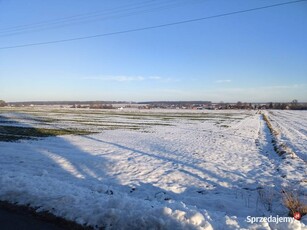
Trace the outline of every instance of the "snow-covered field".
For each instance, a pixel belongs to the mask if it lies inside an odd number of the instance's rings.
[[[280,134],[278,135],[280,142],[286,143],[289,148],[294,151],[297,156],[306,162],[307,162],[307,111],[280,111],[271,111],[269,114],[272,123],[276,130]]]
[[[22,139],[12,142],[0,142],[0,199],[23,204],[29,204],[41,211],[46,210],[54,214],[79,223],[109,229],[276,229],[307,229],[307,219],[305,215],[300,222],[292,219],[294,223],[251,223],[247,217],[277,216],[284,217],[288,215],[288,211],[282,204],[282,189],[296,191],[302,199],[306,198],[307,191],[306,168],[307,143],[306,138],[307,130],[306,111],[278,111],[266,112],[272,121],[272,125],[282,133],[280,139],[294,151],[298,157],[279,157],[273,149],[271,135],[262,116],[254,111],[231,110],[219,111],[155,110],[96,110],[35,107],[33,108],[0,109],[0,134],[3,126],[87,130],[95,133],[84,135],[69,135],[32,139]],[[22,137],[22,133],[13,135]]]

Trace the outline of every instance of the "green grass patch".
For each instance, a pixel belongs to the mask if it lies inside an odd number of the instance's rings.
[[[61,135],[84,135],[91,134],[94,132],[85,131],[87,130],[65,129],[57,129],[37,128],[29,127],[7,126],[0,126],[0,141],[16,141],[22,139],[34,139],[42,137],[56,136]]]
[[[0,134],[0,142],[13,142],[17,141],[21,139],[32,139],[34,138],[26,137],[19,136],[9,135],[4,135]]]

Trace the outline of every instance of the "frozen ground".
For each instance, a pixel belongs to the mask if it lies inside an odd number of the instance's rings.
[[[271,111],[268,113],[272,123],[279,134],[278,135],[279,141],[286,143],[289,148],[294,151],[297,156],[306,162],[307,162],[307,111],[280,111]]]
[[[261,115],[253,111],[154,111],[112,111],[38,108],[23,108],[15,110],[2,110],[0,114],[0,126],[10,126],[65,129],[69,128],[96,131],[89,135],[71,135],[41,138],[37,140],[29,140],[21,139],[16,142],[0,142],[0,199],[36,207],[39,211],[46,210],[63,217],[83,224],[110,229],[271,229],[306,229],[307,220],[305,215],[300,222],[295,220],[291,223],[249,223],[246,216],[287,216],[288,210],[281,204],[281,188],[296,190],[301,196],[305,196],[307,187],[306,174],[306,163],[303,159],[306,155],[306,115],[297,113],[290,114],[286,111],[273,111],[272,118],[277,122],[271,121],[277,127],[291,127],[292,133],[286,133],[283,141],[301,156],[297,160],[288,157],[284,159],[275,153],[271,141],[271,135]],[[300,140],[294,141],[293,135],[300,136]],[[295,122],[305,124],[294,126]]]

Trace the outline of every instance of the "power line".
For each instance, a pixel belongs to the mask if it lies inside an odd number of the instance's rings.
[[[26,24],[13,26],[12,27],[0,28],[1,33],[3,29],[3,31],[9,30],[22,29],[24,29],[29,27],[45,25],[46,24],[64,22],[67,20],[77,19],[81,17],[81,18],[85,17],[96,16],[96,15],[101,13],[105,14],[111,12],[116,12],[120,10],[124,10],[128,8],[129,9],[132,7],[139,7],[143,5],[145,4],[143,3],[149,2],[151,5],[152,0],[147,0],[149,1],[142,2],[140,6],[140,4],[133,3],[135,4],[129,4],[118,7],[96,11],[91,12],[87,13],[80,14],[68,16],[50,20],[46,20],[30,24]]]
[[[125,5],[121,7],[114,8],[106,10],[95,11],[90,13],[75,15],[63,18],[61,18],[29,24],[22,25],[11,27],[4,28],[0,29],[0,37],[16,35],[22,34],[30,32],[34,32],[62,27],[66,27],[71,25],[89,22],[106,20],[107,19],[122,18],[120,17],[130,16],[142,13],[144,13],[171,8],[193,3],[200,3],[200,0],[196,0],[185,2],[187,0],[181,0],[182,2],[178,1],[174,2],[173,0],[163,1],[162,4],[158,1],[151,1],[145,1],[138,5]]]
[[[0,37],[4,37],[18,35],[32,32],[36,32],[44,30],[48,30],[58,28],[67,27],[73,25],[80,24],[97,21],[101,21],[111,19],[115,19],[144,13],[148,13],[177,7],[181,7],[185,5],[198,4],[204,2],[201,0],[195,0],[191,1],[183,0],[178,0],[174,2],[174,0],[164,1],[160,3],[159,1],[154,1],[150,0],[146,5],[146,1],[142,2],[142,5],[138,5],[133,7],[125,7],[126,5],[121,7],[113,8],[108,10],[104,10],[96,11],[89,13],[70,16],[69,17],[61,18],[29,24],[22,25],[11,27],[4,28],[0,29]]]
[[[160,28],[177,25],[189,23],[206,20],[216,18],[228,16],[238,14],[244,13],[261,10],[280,6],[297,3],[302,2],[306,2],[307,0],[299,0],[295,1],[291,1],[282,3],[275,4],[259,7],[243,10],[220,14],[216,15],[193,19],[164,24],[157,25],[139,28],[119,31],[107,33],[93,35],[73,38],[57,40],[42,42],[24,44],[12,46],[0,47],[0,50],[9,49],[19,48],[33,46],[45,45],[59,43],[88,39],[100,37],[130,33],[135,32],[148,30]]]

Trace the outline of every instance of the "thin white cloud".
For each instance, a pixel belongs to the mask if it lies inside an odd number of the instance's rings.
[[[286,89],[287,90],[292,91],[292,90],[303,89],[307,87],[307,85],[305,84],[294,84],[290,85],[273,85],[263,86],[253,87],[249,87],[241,88],[243,87],[229,88],[219,88],[214,91],[225,92],[231,92],[236,93],[245,92],[254,93],[262,91],[266,94],[270,93],[270,91],[273,92],[279,92],[284,93]]]
[[[108,81],[123,82],[142,81],[152,81],[169,82],[176,82],[180,79],[166,78],[158,76],[151,76],[147,77],[141,76],[130,76],[120,75],[118,76],[102,76],[84,77],[81,79],[86,80],[93,80]]]
[[[261,88],[270,89],[292,89],[306,87],[306,84],[293,84],[291,85],[284,85],[268,86],[263,87]]]
[[[222,88],[208,90],[205,95],[207,95],[210,100],[215,101],[225,101],[232,102],[239,101],[258,102],[277,101],[281,101],[288,102],[294,99],[301,101],[306,101],[306,90],[307,84],[290,84],[288,85],[273,85],[253,87],[249,87],[243,88],[244,87],[230,88],[226,88],[220,87]]]
[[[233,81],[231,80],[227,79],[229,80],[218,80],[214,82],[216,83],[229,83]]]
[[[148,78],[148,79],[153,80],[159,80],[163,79],[159,76],[151,76],[149,77]]]
[[[141,81],[145,80],[145,78],[141,76],[103,76],[99,77],[100,76],[96,77],[86,77],[82,79],[87,80],[94,80],[109,81],[124,82],[137,81]]]

